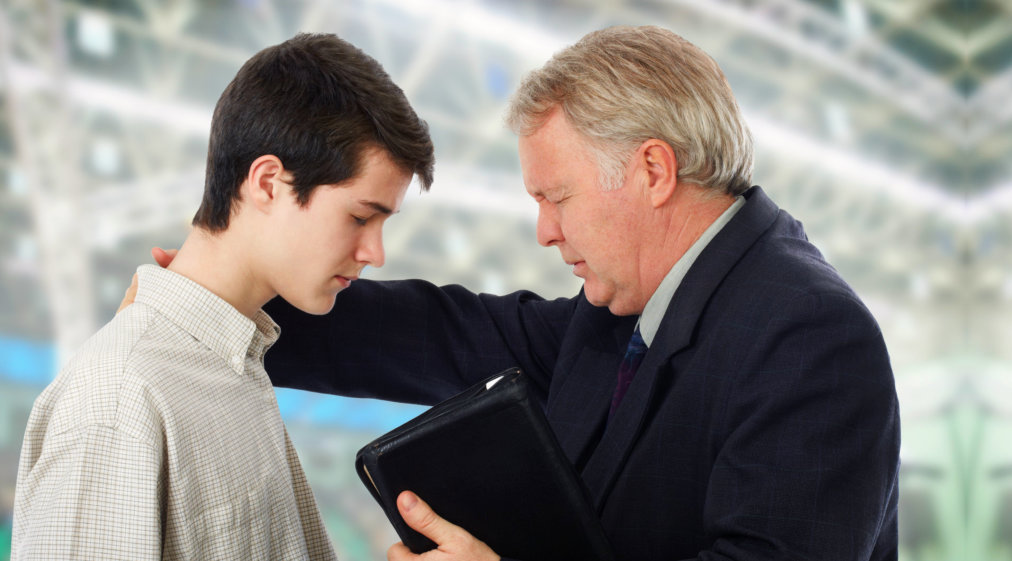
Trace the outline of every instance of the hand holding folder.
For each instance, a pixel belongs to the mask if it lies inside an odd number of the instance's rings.
[[[560,447],[538,403],[529,395],[526,380],[517,368],[492,377],[439,404],[360,449],[355,462],[359,476],[386,513],[402,541],[416,554],[435,548],[435,544],[406,525],[397,510],[396,499],[403,490],[411,490],[429,504],[436,513],[489,545],[499,555],[526,561],[579,559],[608,561],[614,557],[582,482]]]

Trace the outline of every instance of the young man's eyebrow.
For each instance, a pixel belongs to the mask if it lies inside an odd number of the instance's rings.
[[[389,208],[384,205],[374,201],[364,200],[359,200],[360,204],[370,207],[379,213],[390,215],[396,212]]]

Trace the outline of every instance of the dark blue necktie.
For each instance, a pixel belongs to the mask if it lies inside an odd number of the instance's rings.
[[[638,327],[637,327],[631,337],[624,356],[618,371],[618,379],[613,396],[610,410],[609,417],[613,415],[631,383],[642,360],[647,351],[647,347],[642,337]]]

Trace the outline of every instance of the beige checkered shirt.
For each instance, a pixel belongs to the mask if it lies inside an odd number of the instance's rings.
[[[204,288],[180,275],[150,265],[140,267],[137,300],[91,338],[36,400],[28,422],[18,472],[13,521],[12,559],[248,560],[335,559],[335,555],[295,451],[281,419],[272,387],[263,367],[263,355],[278,337],[279,329],[262,310],[253,321]]]

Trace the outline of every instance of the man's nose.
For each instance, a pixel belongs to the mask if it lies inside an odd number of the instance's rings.
[[[376,268],[382,267],[385,261],[385,253],[382,238],[382,229],[376,228],[374,232],[368,233],[363,236],[356,255],[356,260]]]
[[[547,247],[560,243],[564,239],[562,233],[560,225],[554,210],[545,208],[543,204],[539,209],[537,224],[537,240],[540,245]]]

